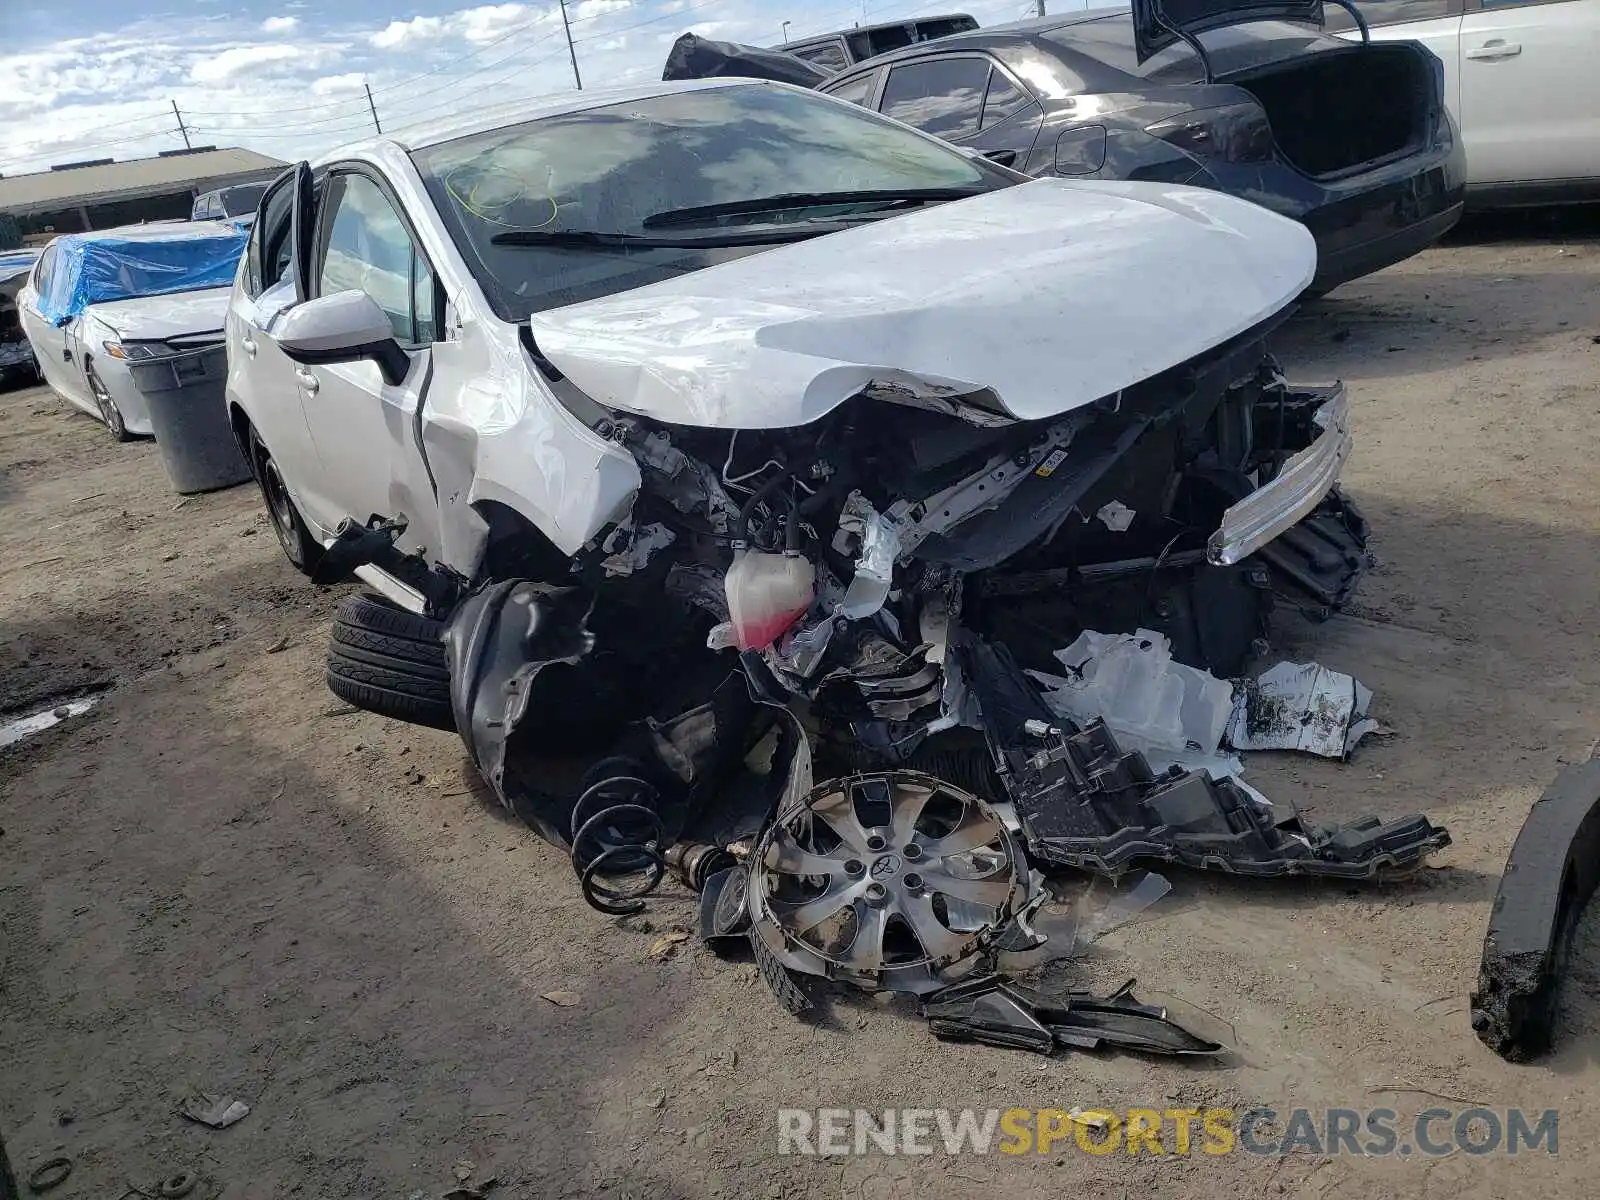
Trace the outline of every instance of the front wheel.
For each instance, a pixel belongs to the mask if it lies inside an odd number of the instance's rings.
[[[285,556],[296,569],[309,576],[324,550],[312,535],[297,510],[277,465],[264,443],[252,430],[251,437],[252,465],[270,521]]]
[[[114,400],[92,369],[87,372],[87,379],[102,419],[115,440],[120,443],[126,443],[135,440],[133,435],[128,431],[123,417]]]

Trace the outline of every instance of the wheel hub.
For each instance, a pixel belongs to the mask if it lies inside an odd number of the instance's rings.
[[[834,780],[821,785],[767,829],[751,857],[749,905],[755,932],[787,968],[873,988],[917,992],[936,990],[987,949],[1028,902],[1032,879],[1019,849],[996,812],[978,798],[936,778],[915,772],[895,771]]]

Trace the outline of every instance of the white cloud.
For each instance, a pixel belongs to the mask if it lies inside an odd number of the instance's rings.
[[[265,19],[261,24],[261,30],[267,33],[285,33],[293,31],[299,24],[299,18],[295,16],[275,16]]]
[[[439,37],[445,33],[445,20],[436,17],[418,16],[405,21],[394,20],[384,29],[368,37],[371,44],[381,49],[393,49],[407,44]]]
[[[580,21],[587,21],[633,8],[632,0],[582,0],[570,9],[571,18]],[[667,12],[678,11],[668,6],[661,11]]]
[[[210,57],[197,60],[190,68],[190,80],[200,84],[214,84],[221,83],[236,75],[275,63],[283,63],[301,60],[306,53],[303,48],[284,44],[267,45],[263,44],[232,47]]]
[[[533,18],[532,11],[525,5],[518,3],[505,3],[481,6],[457,12],[447,19],[452,30],[457,32],[468,41],[476,43],[491,41],[510,31],[518,25],[530,23]]]
[[[366,79],[362,73],[346,73],[337,75],[318,78],[312,82],[310,90],[317,95],[329,95],[341,92],[361,90]]]

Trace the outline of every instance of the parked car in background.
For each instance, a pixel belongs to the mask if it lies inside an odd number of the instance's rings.
[[[831,72],[842,70],[854,63],[890,51],[978,28],[978,22],[967,14],[952,14],[865,26],[807,38],[771,48],[802,58]]]
[[[261,198],[269,184],[269,180],[258,182],[234,185],[201,194],[195,199],[190,220],[228,220],[247,225],[253,220]]]
[[[1320,262],[1312,290],[1318,293],[1406,258],[1432,244],[1458,220],[1463,207],[1464,155],[1444,102],[1441,65],[1415,41],[1354,45],[1305,24],[1255,19],[1264,12],[1318,18],[1320,0],[1248,6],[1229,0],[1187,5],[1188,27],[1162,10],[1163,0],[1137,0],[1133,10],[1102,10],[1033,20],[958,34],[862,63],[819,85],[824,92],[871,108],[1030,175],[1183,183],[1231,192],[1303,222],[1316,238]],[[1198,50],[1165,27],[1183,28],[1200,45]]]
[[[1595,69],[1600,43],[1600,0],[1355,0],[1374,41],[1416,40],[1427,46],[1443,63],[1445,100],[1458,126],[1465,150],[1468,206],[1472,209],[1600,200],[1600,72]],[[1327,7],[1328,27],[1351,39],[1361,37],[1352,17],[1343,9]]]
[[[22,382],[38,382],[41,378],[35,358],[22,326],[16,303],[17,295],[26,282],[39,255],[36,250],[0,251],[0,386],[12,386]]]
[[[202,387],[226,373],[223,333],[229,290],[249,233],[229,223],[205,222],[143,225],[57,237],[46,246],[18,298],[21,321],[46,383],[70,404],[102,419],[118,442],[153,433],[142,390]]]

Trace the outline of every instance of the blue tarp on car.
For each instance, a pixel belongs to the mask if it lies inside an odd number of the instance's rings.
[[[5,284],[19,275],[23,275],[30,271],[37,260],[39,251],[30,250],[0,251],[0,284]]]
[[[56,257],[47,280],[48,292],[39,296],[38,307],[42,316],[60,326],[92,304],[231,285],[248,238],[248,231],[216,223],[144,226],[106,232],[65,235],[55,240]]]

